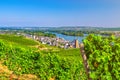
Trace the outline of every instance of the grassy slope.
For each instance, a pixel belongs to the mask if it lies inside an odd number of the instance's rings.
[[[36,41],[29,39],[19,36],[11,35],[0,35],[0,40],[2,40],[6,43],[12,44],[14,46],[19,46],[23,48],[28,48],[30,46],[35,46],[39,45],[41,47],[45,47],[48,49],[42,50],[42,53],[47,53],[45,54],[50,53],[54,53],[61,57],[62,58],[70,58],[71,60],[71,64],[73,60],[74,63],[74,61],[78,61],[82,62],[82,60],[79,49],[60,49],[55,47],[47,46],[49,45],[44,45],[40,44]]]
[[[10,43],[12,43],[24,46],[32,46],[40,44],[38,42],[31,39],[28,39],[22,36],[8,35],[0,35],[0,39]]]
[[[80,60],[81,62],[82,59],[80,53],[80,49],[61,49],[58,53],[59,56],[63,57],[72,58],[70,59]]]

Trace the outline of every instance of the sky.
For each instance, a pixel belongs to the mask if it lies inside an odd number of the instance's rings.
[[[28,26],[33,27],[50,27],[55,26],[53,27],[68,26],[84,26],[103,27],[120,27],[120,0],[0,0],[0,26],[20,26],[24,27]]]

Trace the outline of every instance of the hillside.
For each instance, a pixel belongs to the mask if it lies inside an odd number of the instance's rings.
[[[17,79],[15,78],[22,80],[22,78],[28,79],[28,78],[24,76],[30,76],[30,75],[36,78],[37,79],[47,80],[54,79],[60,80],[71,79],[78,79],[78,78],[82,79],[86,79],[86,77],[82,62],[82,59],[79,52],[79,49],[70,49],[66,50],[57,48],[56,47],[52,47],[45,45],[43,46],[47,48],[48,49],[38,50],[40,49],[32,46],[35,46],[40,45],[41,47],[41,44],[33,40],[24,38],[25,37],[10,35],[0,35],[0,64],[3,68],[5,65],[7,72],[5,71],[2,72],[6,74],[4,75],[1,71],[0,77],[1,79],[6,78],[4,79],[9,80],[11,74],[13,76],[10,78]],[[1,70],[3,69],[2,67]],[[30,79],[33,80],[35,79]],[[32,42],[34,43],[31,43]],[[30,47],[31,46],[33,47]],[[10,73],[11,72],[13,73]],[[35,77],[36,76],[38,77]]]
[[[14,35],[2,34],[4,35],[0,35],[0,39],[5,41],[9,43],[12,43],[24,46],[32,46],[39,45],[39,43],[38,42],[31,39],[26,38],[22,36],[18,36]]]

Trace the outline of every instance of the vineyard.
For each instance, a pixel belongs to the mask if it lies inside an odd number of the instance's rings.
[[[6,80],[13,79],[19,79],[19,76],[21,76],[25,74],[27,74],[36,75],[38,78],[38,80],[48,80],[52,78],[52,79],[57,80],[71,80],[86,79],[86,76],[82,62],[82,60],[79,53],[79,49],[71,49],[70,52],[67,53],[68,50],[64,50],[60,49],[59,51],[55,52],[49,51],[46,53],[43,51],[38,51],[38,50],[31,47],[24,47],[20,45],[17,44],[17,46],[12,43],[9,42],[8,38],[6,39],[1,39],[0,42],[0,62],[3,65],[7,66],[10,71],[12,71],[12,73],[8,76],[12,76],[11,77],[1,76],[0,74],[0,79]],[[15,78],[11,75],[17,75],[18,77]],[[16,43],[17,43],[16,41],[18,40],[11,40]],[[77,55],[74,55],[74,51],[75,53]],[[62,54],[64,51],[64,55]],[[26,41],[25,39],[24,42]],[[79,55],[79,60],[78,58]],[[77,60],[76,58],[77,56]],[[5,41],[6,40],[8,41]]]
[[[84,40],[84,44],[86,55],[88,60],[87,60],[89,65],[90,71],[89,70],[90,74],[90,77],[94,80],[120,80],[120,38],[114,37],[115,36],[108,37],[104,37],[97,35],[90,35]]]
[[[7,76],[2,76],[0,73],[0,79],[5,80],[14,79],[12,80],[17,79],[21,80],[19,76],[22,76],[28,74],[32,75],[36,75],[37,77],[37,80],[50,80],[50,79],[57,80],[87,80],[88,78],[88,76],[86,75],[84,66],[82,58],[80,54],[80,50],[78,49],[64,49],[54,48],[46,50],[39,50],[35,48],[31,47],[27,47],[30,46],[41,45],[36,42],[32,40],[21,37],[6,35],[1,35],[0,38],[0,65],[6,66],[12,73]],[[120,49],[120,38],[114,37],[115,36],[107,37],[103,37],[98,35],[94,35],[92,34],[88,36],[83,40],[85,53],[86,54],[89,67],[89,77],[93,80],[119,80],[120,78]],[[11,75],[17,75],[17,77],[15,78]],[[57,51],[53,50],[56,49],[57,49]],[[27,45],[26,46],[26,47],[23,46]],[[35,80],[36,80],[36,79],[32,79]]]

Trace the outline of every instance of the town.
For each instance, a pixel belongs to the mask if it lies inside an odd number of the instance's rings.
[[[53,38],[49,37],[41,36],[32,35],[28,34],[24,34],[25,37],[33,39],[38,41],[43,44],[46,44],[51,46],[55,46],[61,48],[66,48],[64,49],[71,48],[79,48],[79,41],[77,39],[71,42],[66,40],[62,38],[57,37]]]

